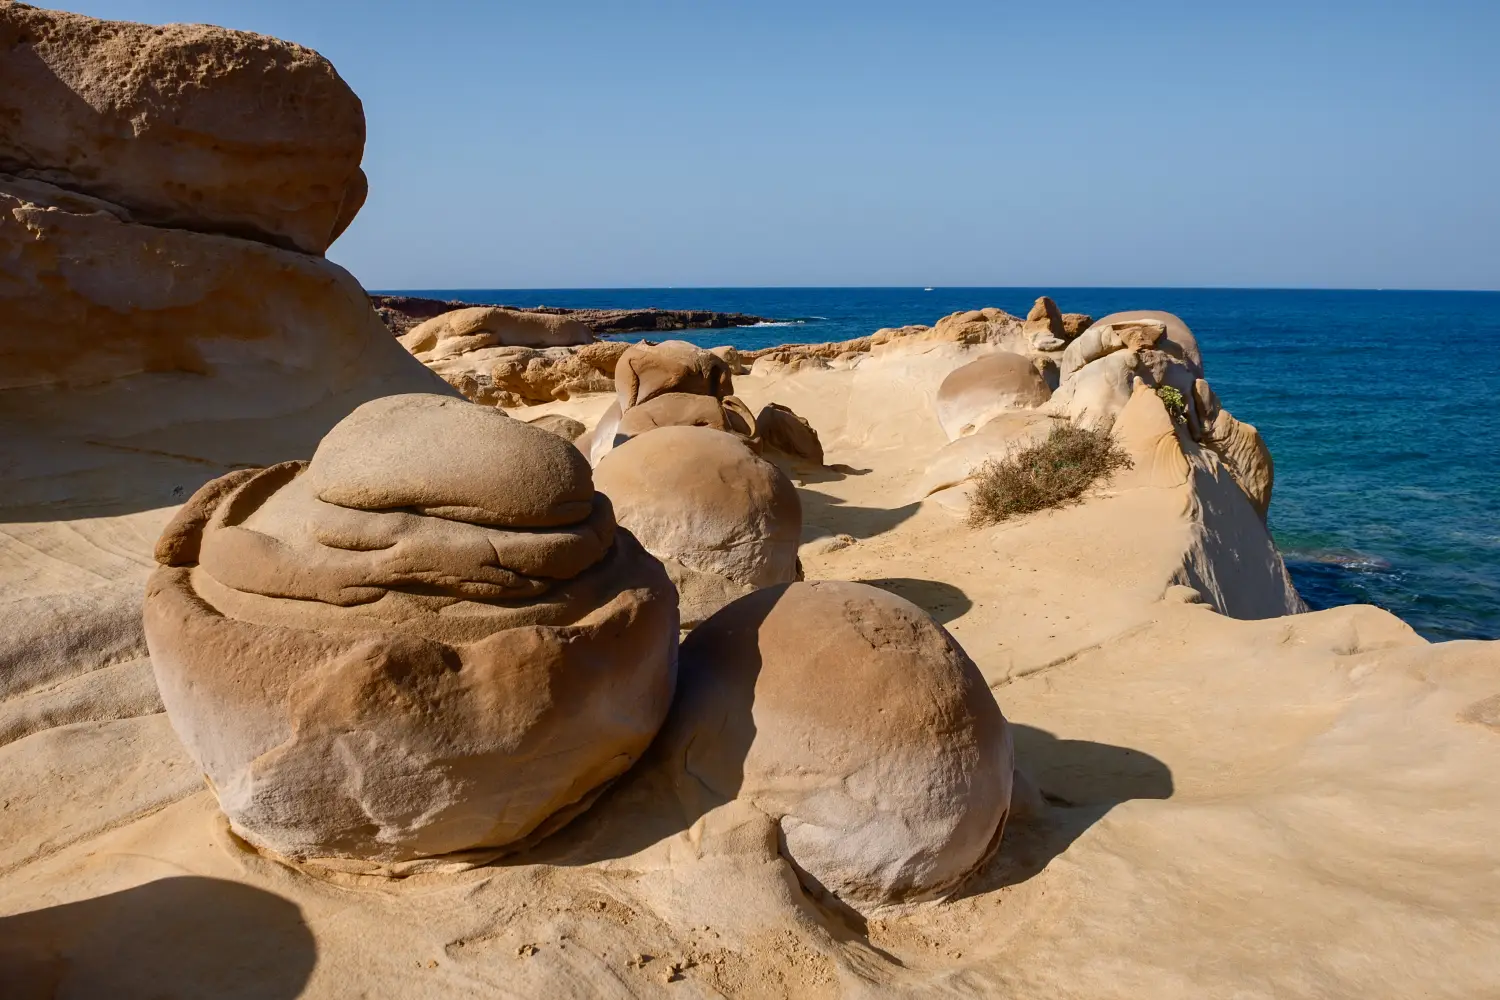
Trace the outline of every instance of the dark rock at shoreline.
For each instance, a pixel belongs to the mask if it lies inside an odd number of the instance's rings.
[[[569,316],[589,326],[596,334],[610,334],[698,329],[719,329],[752,325],[766,320],[761,317],[737,313],[726,313],[701,310],[627,309],[574,309],[544,306],[525,307],[502,305],[498,308]],[[370,294],[372,305],[394,335],[401,335],[426,320],[450,311],[475,305],[464,301],[448,301],[412,296]]]

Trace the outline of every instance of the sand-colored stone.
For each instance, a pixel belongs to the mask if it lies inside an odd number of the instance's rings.
[[[474,851],[497,851],[537,839],[573,817],[643,752],[666,714],[674,685],[677,621],[673,591],[661,566],[616,526],[608,500],[594,491],[584,457],[559,437],[487,408],[441,396],[406,394],[360,406],[326,436],[311,459],[240,474],[206,486],[165,531],[145,604],[145,632],[163,701],[177,733],[207,776],[235,833],[264,850],[294,859],[342,859],[376,869]]]
[[[1263,521],[1267,514],[1274,484],[1274,463],[1270,450],[1253,425],[1238,420],[1221,405],[1217,396],[1205,380],[1197,379],[1192,397],[1203,423],[1202,442],[1219,454]]]
[[[11,520],[123,512],[180,503],[201,484],[235,466],[265,464],[309,455],[323,433],[359,403],[394,392],[452,392],[411,358],[389,336],[351,275],[326,260],[245,240],[123,222],[130,213],[40,182],[0,179],[0,260],[5,261],[0,290],[0,466],[6,469],[1,508]]]
[[[663,393],[689,393],[720,398],[733,394],[733,382],[728,363],[721,357],[684,341],[668,341],[658,344],[631,344],[618,358],[614,373],[615,385],[622,413]]]
[[[1183,320],[1174,314],[1155,310],[1138,310],[1114,313],[1096,320],[1093,325],[1099,327],[1106,327],[1121,323],[1129,323],[1143,321],[1153,321],[1162,323],[1166,331],[1159,347],[1186,365],[1196,378],[1203,377],[1203,358],[1196,338]]]
[[[1034,333],[1044,333],[1061,340],[1066,338],[1066,331],[1062,314],[1054,300],[1048,296],[1041,296],[1035,302],[1025,319],[1027,331]]]
[[[561,414],[547,414],[527,420],[530,424],[571,442],[576,441],[588,432],[587,426],[580,421]]]
[[[402,345],[424,363],[449,359],[481,349],[495,347],[525,347],[534,348],[575,346],[593,343],[596,339],[588,326],[565,315],[525,312],[497,307],[474,306],[451,311],[427,320],[398,338]]]
[[[365,199],[367,184],[360,165],[366,135],[362,104],[328,62],[310,49],[269,37],[204,25],[151,26],[90,18],[6,1],[0,10],[0,171],[48,182],[119,204],[138,222],[245,237],[318,255],[349,225]]]
[[[615,445],[647,431],[670,426],[702,426],[750,439],[755,433],[755,421],[741,402],[733,396],[718,397],[682,392],[672,392],[654,396],[645,402],[632,407],[619,419],[615,433]]]
[[[1041,443],[1061,421],[1058,417],[1041,413],[1033,409],[1003,411],[986,420],[976,432],[953,440],[932,456],[918,481],[912,498],[920,499],[969,481],[988,461],[1002,461],[1027,448]],[[966,513],[966,504],[961,512]]]
[[[826,892],[860,910],[941,897],[955,891],[998,847],[1010,801],[1013,755],[1007,724],[978,670],[951,637],[919,608],[883,590],[857,583],[827,581],[770,587],[731,603],[695,630],[683,646],[681,694],[665,740],[682,758],[684,771],[713,794],[752,803],[777,821],[785,853],[813,892]]]
[[[998,414],[1019,409],[1035,409],[1048,401],[1051,391],[1042,375],[1026,357],[1004,351],[985,355],[951,372],[939,386],[935,403],[937,418],[949,440],[955,440],[973,433]]]
[[[599,461],[593,475],[596,488],[610,498],[620,524],[629,529],[652,554],[661,559],[678,588],[683,627],[695,626],[732,599],[760,587],[798,579],[797,553],[802,521],[797,492],[782,471],[756,455],[738,436],[705,427],[672,425],[623,441]]]
[[[806,419],[798,415],[788,407],[769,402],[761,410],[756,419],[756,433],[766,448],[814,465],[823,465],[823,448],[816,431]]]

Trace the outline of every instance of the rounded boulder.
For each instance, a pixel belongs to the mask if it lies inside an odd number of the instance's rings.
[[[949,373],[940,384],[935,402],[938,419],[950,442],[972,434],[993,417],[1003,412],[1035,408],[1047,402],[1051,394],[1047,381],[1028,358],[1008,351],[988,354]]]

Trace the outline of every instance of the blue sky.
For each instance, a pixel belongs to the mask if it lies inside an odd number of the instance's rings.
[[[1500,3],[1223,3],[783,2],[495,3],[296,0],[76,0],[68,8],[96,16],[155,22],[203,21],[295,39],[326,54],[365,102],[371,199],[330,255],[374,288],[833,285],[1073,285],[1500,288]]]

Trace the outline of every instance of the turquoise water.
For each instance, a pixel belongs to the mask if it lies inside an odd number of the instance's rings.
[[[929,323],[952,311],[994,305],[1023,316],[1038,294],[1053,294],[1062,309],[1100,316],[1123,309],[1160,308],[1181,315],[1203,347],[1207,377],[1232,413],[1258,426],[1276,458],[1276,478],[1270,524],[1301,593],[1316,608],[1366,601],[1394,611],[1429,639],[1500,638],[1500,409],[1500,293],[1264,290],[947,288],[932,289],[833,289],[440,290],[411,293],[519,305],[691,308],[742,312],[792,321],[783,325],[672,334],[708,346],[731,344],[744,348],[853,338],[884,326]]]

